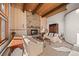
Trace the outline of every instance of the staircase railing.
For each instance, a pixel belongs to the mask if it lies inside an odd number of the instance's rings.
[[[0,42],[0,46],[4,44],[8,39],[7,38],[1,41]]]

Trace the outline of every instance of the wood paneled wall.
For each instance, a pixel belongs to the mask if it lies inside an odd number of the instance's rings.
[[[0,42],[1,40],[1,16],[0,18]]]
[[[12,9],[11,13],[12,17],[12,19],[11,23],[12,21],[11,26],[11,30],[10,28],[11,32],[16,32],[16,35],[22,35],[23,33],[26,34],[26,10],[25,12],[21,11],[23,10],[23,4],[11,4],[11,9]]]
[[[5,15],[7,16],[7,20],[6,18],[7,22],[6,21],[5,25],[6,23],[5,28],[6,26],[5,31],[5,37],[8,37],[8,21],[9,11],[9,7],[7,3],[5,5]]]
[[[0,17],[0,42],[1,40],[1,15]],[[1,9],[1,4],[0,6],[0,11]]]

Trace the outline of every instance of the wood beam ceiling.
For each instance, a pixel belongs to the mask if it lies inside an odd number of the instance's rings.
[[[23,5],[23,13],[25,10],[25,2]]]
[[[38,3],[26,3],[25,5],[24,3],[23,10],[30,11],[32,12],[37,6],[38,5],[40,4]]]
[[[36,8],[32,11],[32,14],[35,14],[38,9],[40,9],[40,8],[43,4],[44,3],[39,3]]]
[[[67,10],[66,7],[66,5],[62,6],[62,7],[58,9],[53,12],[52,12],[49,14],[44,17],[49,17],[57,14],[63,11]]]
[[[60,10],[62,12],[64,10],[66,10],[66,5],[69,3],[24,3],[23,6],[23,11],[26,11],[24,10],[32,12],[32,14],[35,14],[36,13],[41,16],[43,17],[47,16],[46,17],[56,14],[58,12],[59,14]],[[64,7],[63,8],[63,6],[64,6]],[[57,12],[57,10],[58,10],[58,11]]]
[[[39,14],[41,16],[53,9],[58,6],[62,4],[60,3],[44,3],[38,11],[37,9],[37,14]]]
[[[57,10],[60,8],[62,8],[62,6],[66,6],[68,4],[66,3],[62,3],[62,4],[51,10],[42,16],[43,17],[44,17]]]

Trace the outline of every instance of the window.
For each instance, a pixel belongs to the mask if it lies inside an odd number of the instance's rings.
[[[8,33],[8,4],[0,4],[0,42],[5,41],[3,40],[7,37]]]
[[[5,12],[5,5],[3,4],[1,4],[1,11],[4,12]]]
[[[2,40],[5,39],[5,18],[2,17],[1,26],[1,36]]]

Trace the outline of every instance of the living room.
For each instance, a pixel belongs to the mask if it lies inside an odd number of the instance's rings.
[[[73,55],[77,56],[78,55],[79,57],[79,37],[78,39],[79,35],[79,29],[78,24],[79,24],[78,22],[79,16],[78,12],[79,14],[79,3],[19,3],[15,4],[11,3],[12,4],[1,4],[3,8],[3,6],[7,6],[7,10],[5,7],[6,12],[5,14],[7,15],[8,14],[8,19],[6,17],[3,13],[0,12],[1,13],[1,17],[5,17],[7,19],[4,20],[1,27],[1,25],[0,29],[1,34],[0,39],[0,55],[5,56],[75,56]],[[8,40],[6,42],[4,38],[7,38],[8,36]],[[8,23],[6,27],[4,23],[5,20],[5,23]],[[9,31],[6,31],[7,29]],[[0,22],[2,22],[1,20]],[[6,30],[4,30],[5,28]]]

